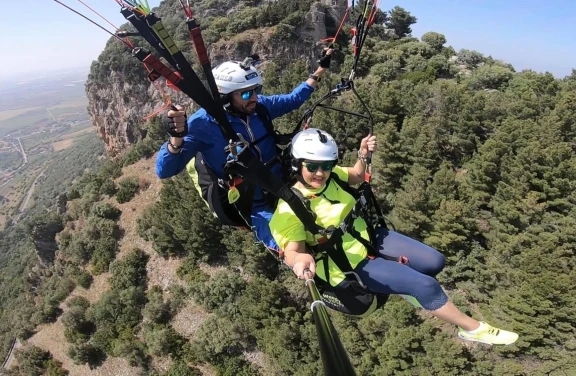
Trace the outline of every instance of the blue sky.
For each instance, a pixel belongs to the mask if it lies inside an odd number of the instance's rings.
[[[15,74],[30,73],[66,68],[87,67],[98,57],[110,36],[102,30],[58,4],[52,0],[0,0],[3,12],[3,19],[0,25],[0,48],[3,58],[3,69],[0,69],[0,78],[9,78]],[[120,6],[113,0],[81,0],[108,19],[114,25],[119,26],[126,22],[120,12]],[[113,28],[77,0],[60,0],[60,1],[94,20],[112,32]],[[151,7],[159,5],[160,0],[148,0]]]
[[[560,77],[570,74],[572,67],[576,68],[576,0],[550,0],[546,1],[526,0],[398,0],[391,2],[382,0],[383,11],[399,4],[418,18],[418,23],[413,26],[413,36],[420,37],[424,32],[433,31],[442,33],[456,50],[463,48],[474,49],[486,55],[512,63],[517,70],[530,68],[539,71],[549,71]],[[0,0],[3,6],[3,20],[0,24],[0,49],[4,58],[0,78],[61,68],[88,67],[92,60],[96,59],[104,47],[109,35],[51,0]],[[119,13],[119,6],[112,0],[82,0],[118,26],[125,21]],[[60,0],[103,24],[109,26],[76,0]],[[161,0],[149,0],[150,6],[157,6]]]
[[[529,68],[538,71],[550,71],[558,77],[563,77],[571,73],[572,68],[576,68],[576,0],[550,0],[546,1],[536,0],[397,0],[393,2],[381,1],[383,10],[389,10],[395,5],[401,6],[419,19],[413,27],[413,36],[419,37],[426,32],[435,31],[445,35],[449,44],[457,50],[463,48],[476,50],[484,54],[511,63],[518,71]]]

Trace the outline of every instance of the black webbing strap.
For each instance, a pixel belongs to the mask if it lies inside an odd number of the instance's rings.
[[[315,235],[319,234],[318,226],[300,198],[296,196],[289,186],[273,173],[255,156],[247,150],[239,154],[237,161],[230,163],[225,166],[225,172],[238,175],[251,184],[258,185],[268,192],[285,201],[303,224],[306,230]]]
[[[282,134],[276,131],[273,124],[270,114],[267,108],[261,103],[257,103],[255,111],[263,123],[266,129],[267,133],[252,143],[257,144],[267,137],[272,136],[274,140],[277,145],[286,145],[290,143],[294,134]]]
[[[177,64],[175,60],[155,34],[151,31],[146,22],[143,15],[140,15],[133,11],[127,8],[122,8],[121,13],[127,21],[129,21],[140,34],[140,36],[146,40],[161,56],[173,66],[176,68]]]
[[[275,135],[275,131],[271,117],[267,107],[260,103],[256,103],[255,111],[258,116],[264,125],[267,132],[267,136],[273,136]]]
[[[228,119],[224,108],[215,100],[194,71],[192,69],[185,78],[172,83],[201,107],[205,109],[208,114],[214,118],[222,133],[227,140],[239,141],[237,134],[234,131]],[[133,12],[122,10],[122,14],[130,21],[137,30],[150,36],[150,41],[146,38],[150,44],[178,70],[178,65],[171,54],[164,50],[164,47],[150,30],[145,20],[136,16]],[[162,63],[156,60],[149,52],[143,49],[137,49],[132,52],[138,59],[144,62],[155,60],[156,65]],[[156,70],[160,72],[161,68]]]

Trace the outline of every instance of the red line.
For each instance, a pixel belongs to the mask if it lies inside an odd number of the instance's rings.
[[[332,37],[319,40],[323,42],[328,42],[333,43],[335,42],[342,28],[348,14],[350,10],[350,7],[348,7],[341,21],[336,33],[334,37]]]
[[[187,0],[187,5],[190,19],[191,18],[193,17],[193,12],[191,7],[190,2],[191,1]]]
[[[165,104],[159,109],[148,115],[143,118],[143,120],[147,120],[157,115],[165,110],[170,107],[172,103],[170,98],[162,88],[160,84],[161,83],[155,82],[154,84],[156,87],[161,93],[165,101]]]
[[[380,0],[379,0],[373,5],[375,5],[369,18],[368,25],[372,25],[372,24],[374,21],[375,16],[378,10],[379,10]]]
[[[95,10],[89,6],[81,0],[77,0],[94,13],[96,14],[110,25],[117,31],[121,30],[120,29]],[[129,38],[125,37],[127,38],[122,38],[133,50],[134,48],[134,46],[129,39]]]
[[[109,21],[99,13],[85,3],[81,0],[78,0],[79,2],[96,14],[110,25],[116,29],[117,31],[118,29],[118,27],[117,27]]]
[[[187,4],[188,6],[185,5],[183,1],[184,0],[179,0],[179,1],[181,5],[182,9],[184,12],[187,18],[192,18],[192,13],[190,8],[189,1]]]

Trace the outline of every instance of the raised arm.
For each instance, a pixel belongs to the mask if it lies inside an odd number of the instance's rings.
[[[178,111],[172,110],[167,113],[172,122],[165,123],[166,130],[171,130],[169,140],[161,146],[156,161],[156,173],[158,177],[162,179],[169,178],[176,175],[182,171],[190,161],[198,152],[203,150],[206,144],[199,139],[198,134],[202,127],[205,126],[205,120],[201,117],[192,115],[186,123],[185,114],[181,106]],[[185,126],[188,131],[183,131]],[[184,135],[183,137],[177,137]]]
[[[320,65],[310,77],[304,82],[303,82],[290,93],[270,96],[261,96],[260,99],[261,103],[267,107],[270,113],[271,118],[274,119],[282,116],[301,107],[306,100],[310,97],[318,85],[319,80],[329,68],[331,59],[332,49],[327,49],[325,56],[319,60]]]
[[[375,135],[370,135],[362,139],[358,154],[358,159],[355,165],[347,168],[348,174],[348,183],[351,185],[359,184],[363,182],[365,178],[366,164],[366,159],[369,153],[375,151],[377,143]]]

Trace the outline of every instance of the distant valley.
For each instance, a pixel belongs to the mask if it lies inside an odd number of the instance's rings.
[[[87,138],[96,138],[94,130],[91,126],[87,109],[87,100],[84,87],[88,72],[88,68],[54,72],[49,74],[32,76],[27,78],[19,77],[8,81],[4,80],[0,86],[0,229],[13,220],[30,204],[26,197],[32,197],[33,183],[59,152],[68,148],[76,143],[86,141]]]

